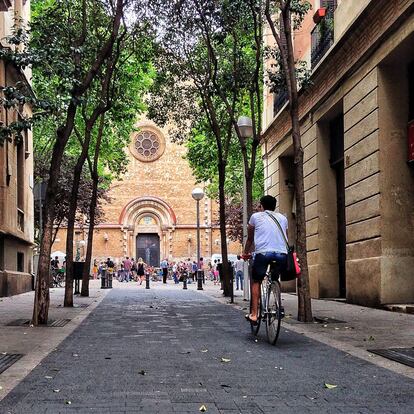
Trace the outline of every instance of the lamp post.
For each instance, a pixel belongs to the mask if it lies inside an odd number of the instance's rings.
[[[246,174],[245,165],[243,161],[243,246],[245,245],[247,238],[247,201],[246,178]],[[240,116],[237,123],[240,131],[241,137],[245,139],[252,137],[253,133],[252,121],[251,118],[244,116]],[[243,275],[244,273],[244,283],[243,296],[244,300],[249,300],[249,293],[250,285],[249,270],[247,262],[244,262]]]
[[[195,201],[196,199],[197,225],[197,279],[197,290],[203,290],[202,281],[202,276],[201,272],[199,268],[200,264],[200,219],[199,204],[200,200],[204,197],[204,193],[202,189],[200,188],[194,188],[192,192],[192,196]]]

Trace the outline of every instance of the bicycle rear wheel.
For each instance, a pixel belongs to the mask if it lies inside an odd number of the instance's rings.
[[[257,324],[250,323],[251,329],[252,334],[256,336],[258,334],[260,327],[262,316],[262,311],[261,313],[262,305],[261,307],[262,301],[261,296],[259,299],[257,313]],[[250,313],[252,313],[252,304],[250,300]]]
[[[279,281],[273,281],[268,288],[267,293],[266,310],[265,308],[266,316],[266,328],[268,340],[270,344],[275,345],[279,335],[281,323],[281,290]]]

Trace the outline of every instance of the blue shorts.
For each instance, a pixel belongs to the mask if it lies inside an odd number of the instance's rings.
[[[272,278],[278,279],[280,274],[285,271],[287,262],[287,254],[275,252],[268,252],[264,253],[259,253],[255,254],[253,262],[252,271],[252,278],[254,282],[262,282],[266,274],[267,269],[269,264],[273,262],[272,267]]]

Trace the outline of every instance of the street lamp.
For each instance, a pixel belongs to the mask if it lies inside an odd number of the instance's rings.
[[[243,246],[245,245],[247,238],[247,203],[246,176],[245,165],[243,161]],[[251,118],[244,116],[240,116],[237,122],[241,137],[245,139],[252,137],[253,133],[253,129],[252,122]],[[244,267],[243,271],[245,279],[243,294],[244,300],[249,300],[249,289],[250,285],[249,280],[248,267],[247,262],[244,262]]]
[[[200,219],[199,204],[200,200],[204,197],[204,191],[200,188],[194,188],[192,192],[192,196],[195,201],[196,199],[197,205],[196,203],[197,219],[197,270],[198,268],[197,275],[197,290],[203,290],[202,283],[202,276],[201,272],[199,268],[200,264]]]

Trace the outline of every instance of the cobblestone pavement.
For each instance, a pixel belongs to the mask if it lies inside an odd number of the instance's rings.
[[[240,413],[414,413],[414,381],[286,329],[287,324],[282,328],[281,337],[276,347],[269,346],[262,333],[256,342],[249,332],[249,327],[239,311],[192,290],[157,287],[150,290],[113,289],[71,335],[0,402],[0,412],[17,414],[58,413],[198,413],[204,404],[207,413],[235,414]],[[338,385],[332,389],[325,388],[324,383]]]

